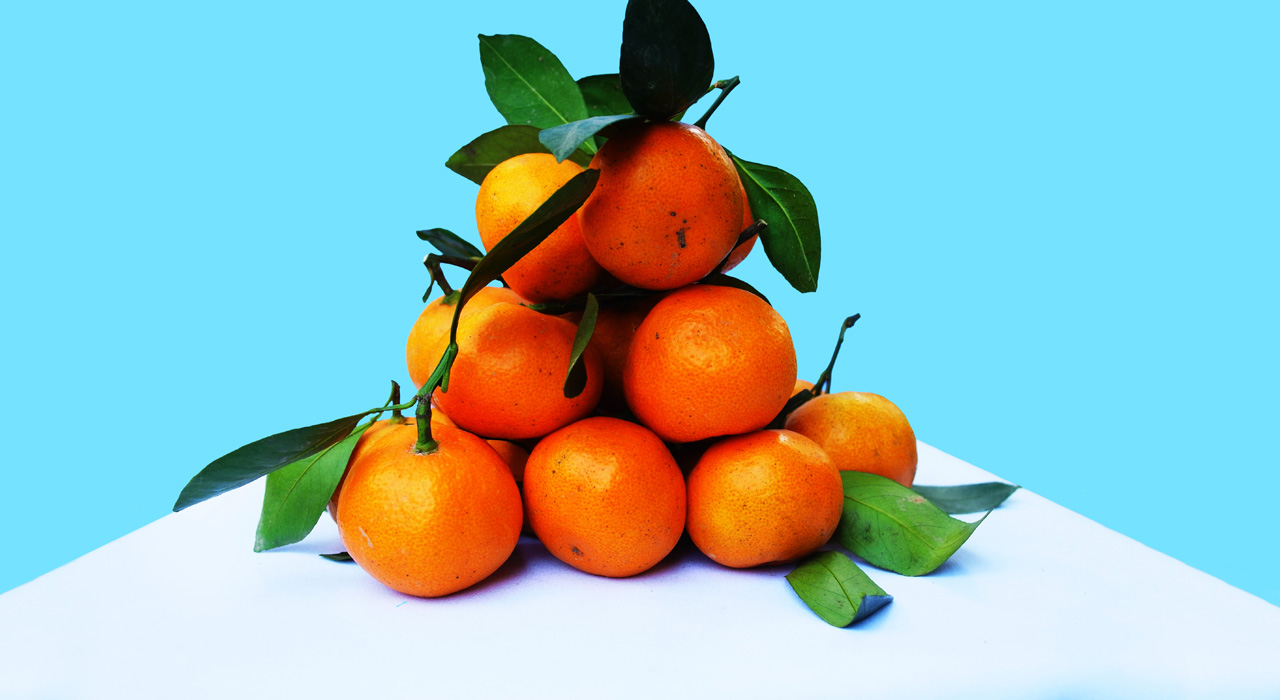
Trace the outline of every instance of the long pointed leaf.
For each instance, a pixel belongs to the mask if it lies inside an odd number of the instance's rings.
[[[589,342],[593,333],[598,314],[598,302],[594,294],[588,293],[586,297],[586,302],[573,342],[566,379],[563,389],[563,393],[566,398],[575,398],[580,395],[585,388],[588,379],[587,375],[586,362],[578,362]]]
[[[446,167],[478,184],[482,184],[485,176],[500,163],[510,158],[527,153],[552,153],[539,139],[540,130],[536,127],[527,125],[505,125],[492,131],[486,132],[458,150],[445,163]],[[584,167],[590,163],[591,156],[576,147],[567,154],[568,159]]]
[[[483,256],[483,252],[472,244],[451,231],[441,228],[434,228],[415,232],[420,239],[429,243],[442,253],[448,255],[467,258]]]
[[[923,496],[945,513],[954,514],[966,514],[992,510],[1000,505],[1020,487],[1016,485],[999,482],[987,482],[974,484],[951,486],[935,486],[913,485],[912,490]]]
[[[539,135],[540,142],[560,161],[570,157],[598,133],[611,126],[626,121],[642,120],[639,116],[631,114],[620,114],[608,116],[597,116],[542,130]]]
[[[589,115],[578,85],[555,55],[533,39],[518,35],[479,35],[480,55],[487,91],[493,103],[509,124],[529,125],[541,129],[583,119]]]
[[[812,195],[799,179],[776,167],[746,161],[730,153],[748,196],[750,208],[754,216],[767,222],[768,227],[760,233],[760,240],[771,263],[796,290],[803,292],[816,292],[820,262],[821,247],[817,208]]]

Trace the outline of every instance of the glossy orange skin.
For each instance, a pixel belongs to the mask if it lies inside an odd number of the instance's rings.
[[[581,359],[586,365],[587,383],[582,393],[572,399],[564,397],[563,390],[576,326],[571,322],[518,305],[499,303],[482,309],[460,322],[458,334],[459,352],[452,367],[448,391],[437,389],[434,396],[441,409],[461,428],[487,438],[519,439],[540,437],[590,414],[599,399],[603,383],[600,359],[597,352],[588,346]]]
[[[737,245],[731,252],[722,271],[727,272],[738,266],[748,255],[758,240],[758,235],[753,235],[742,243]],[[744,187],[742,191],[743,213],[743,220],[739,234],[744,231],[754,223],[754,218],[750,208],[748,198]]]
[[[530,215],[561,186],[584,169],[569,159],[557,164],[553,155],[543,153],[530,153],[516,156],[500,163],[483,179],[475,207],[478,232],[487,252]],[[603,270],[587,250],[576,216],[572,216],[546,239],[503,273],[503,278],[521,297],[537,302],[569,300],[593,288],[601,281]]]
[[[830,539],[838,524],[843,506],[843,491],[838,469],[817,444],[801,435],[785,430],[767,430],[727,438],[712,445],[703,455],[688,478],[688,531],[695,545],[712,560],[729,567],[742,568],[788,561],[813,553]]]
[[[434,371],[447,345],[455,307],[454,303],[446,303],[448,297],[444,296],[435,299],[424,308],[410,331],[406,349],[407,365],[411,379],[416,387],[421,387]],[[524,299],[510,289],[498,287],[486,287],[479,290],[465,305],[463,311],[464,318],[494,303],[505,302],[515,304],[524,303]]]
[[[531,527],[550,552],[564,562],[587,573],[611,577],[631,576],[652,568],[675,547],[683,531],[686,514],[684,478],[666,446],[652,432],[639,425],[614,418],[596,417],[582,420],[547,436],[532,451],[525,472],[524,491]]]
[[[517,483],[522,482],[524,472],[529,456],[529,452],[519,445],[505,440],[497,440],[491,439],[486,441],[498,454],[508,466]]]
[[[858,392],[839,392],[819,396],[799,407],[787,418],[786,427],[807,436],[820,444],[841,471],[857,471],[873,473],[892,479],[909,488],[913,483],[918,461],[917,444],[914,432],[903,413],[895,404],[877,394]]]
[[[668,442],[685,442],[758,430],[768,424],[785,405],[793,390],[797,372],[795,349],[785,321],[775,310],[757,296],[735,288],[695,284],[669,294],[652,309],[636,332],[624,371],[624,387],[628,406],[641,421]]]
[[[339,481],[326,509],[336,522],[338,507],[342,490],[347,474],[350,470],[350,464],[374,442],[391,433],[387,428],[399,424],[405,424],[416,427],[416,418],[409,416],[397,421],[390,419],[385,419],[377,421],[366,430],[359,439],[348,461],[348,465]],[[431,416],[431,423],[433,432],[441,427],[456,428],[452,421],[439,410],[433,410]]]
[[[673,289],[695,282],[710,273],[733,248],[742,229],[742,189],[732,162],[722,148],[699,128],[678,122],[648,123],[620,131],[601,147],[589,166],[602,171],[597,186],[578,213],[582,234],[592,256],[609,272],[624,282],[640,288],[660,290]]]
[[[601,403],[616,407],[624,406],[623,376],[626,360],[635,333],[649,312],[661,299],[661,295],[655,295],[600,308],[590,343],[601,355],[604,383]]]
[[[510,470],[486,442],[463,431],[446,427],[433,431],[440,448],[426,456],[412,451],[418,435],[414,425],[394,426],[351,461],[336,518],[345,549],[364,570],[385,585],[410,596],[433,597],[447,595],[478,583],[499,568],[511,554],[519,538],[522,519],[521,500]]]

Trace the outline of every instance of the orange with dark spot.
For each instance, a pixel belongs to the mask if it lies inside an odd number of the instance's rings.
[[[521,502],[516,484],[507,466],[486,442],[461,430],[444,427],[433,430],[439,449],[427,455],[414,452],[417,434],[415,425],[392,426],[351,460],[337,514],[338,528],[347,552],[370,576],[401,593],[424,597],[443,596],[471,586],[497,570],[511,554],[519,538],[522,519]]]
[[[602,389],[602,371],[598,353],[588,346],[580,361],[586,365],[587,381],[585,389],[575,398],[566,398],[563,392],[576,326],[565,319],[540,313],[524,306],[499,302],[478,311],[460,321],[458,334],[459,352],[453,364],[447,391],[437,388],[434,397],[439,406],[460,428],[488,438],[517,439],[540,437],[587,415],[596,406]]]
[[[686,442],[761,429],[776,417],[792,393],[797,371],[795,350],[787,325],[780,315],[759,297],[737,288],[695,284],[669,294],[650,311],[635,334],[624,371],[624,387],[628,406],[641,421],[668,442]]]
[[[653,567],[674,548],[683,531],[686,514],[685,482],[669,450],[655,434],[641,426],[615,418],[595,417],[577,422],[547,436],[532,451],[525,472],[524,491],[531,528],[553,555],[580,570],[601,576],[622,577],[638,574]]]
[[[688,478],[688,531],[696,547],[716,562],[735,569],[784,562],[811,554],[830,539],[839,521],[843,505],[843,491],[838,469],[816,443],[801,435],[787,430],[768,430],[727,438],[709,447]]]
[[[742,187],[731,160],[720,146],[700,128],[677,122],[658,122],[624,128],[610,138],[595,155],[590,166],[602,171],[596,188],[578,212],[582,235],[592,256],[609,272],[627,284],[648,289],[673,289],[695,282],[710,273],[731,252],[742,229]]]
[[[421,387],[435,370],[447,346],[457,297],[457,293],[436,298],[423,309],[411,330],[407,342],[406,355],[409,374],[415,386]],[[463,318],[490,305],[501,302],[519,304],[526,301],[510,289],[498,287],[486,287],[479,290],[464,306]]]
[[[490,250],[522,222],[572,177],[582,172],[582,167],[568,160],[557,163],[554,156],[546,153],[531,153],[515,156],[498,164],[484,178],[477,197],[475,209],[478,230],[485,249]],[[572,216],[541,243],[502,274],[505,281],[522,297],[537,302],[569,300],[595,287],[601,280],[604,271],[587,250],[576,216]]]
[[[868,472],[892,479],[909,488],[913,483],[918,461],[917,444],[914,432],[901,410],[887,399],[876,394],[860,392],[840,392],[818,396],[791,412],[786,422],[786,428],[803,434],[817,442],[830,456],[840,470]]]

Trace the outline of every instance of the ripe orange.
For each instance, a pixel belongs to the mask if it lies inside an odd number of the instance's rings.
[[[524,492],[532,528],[549,551],[559,559],[583,571],[609,577],[626,577],[646,571],[664,558],[675,546],[683,531],[686,513],[686,497],[683,476],[665,445],[652,432],[639,425],[614,418],[596,417],[580,421],[546,436],[532,451],[525,471]]]
[[[916,437],[905,416],[896,405],[879,395],[859,392],[840,392],[816,397],[791,413],[786,422],[786,428],[804,434],[822,446],[840,470],[870,472],[892,479],[909,488],[913,483],[918,461]]]
[[[377,421],[365,430],[357,442],[347,466],[334,491],[327,507],[330,516],[336,521],[340,496],[347,474],[350,470],[350,464],[374,442],[393,432],[386,429],[399,424],[416,425],[416,419],[410,416],[399,419],[385,419]],[[441,411],[433,410],[431,414],[431,423],[433,432],[441,427],[456,428],[452,421]]]
[[[711,446],[699,461],[688,479],[688,530],[695,545],[710,558],[723,565],[738,568],[782,562],[807,555],[825,544],[836,530],[843,505],[843,491],[838,469],[816,443],[792,431],[767,430],[728,438]]]
[[[498,302],[460,321],[458,334],[459,352],[452,367],[448,391],[436,390],[435,399],[441,408],[460,428],[488,438],[517,439],[540,437],[587,415],[596,405],[602,389],[602,371],[598,353],[588,346],[580,361],[585,362],[587,381],[585,389],[576,398],[566,398],[563,392],[576,326],[564,319],[540,313],[524,306]]]
[[[509,441],[491,439],[486,441],[502,459],[507,465],[517,483],[522,482],[524,472],[529,456],[529,452],[519,445]]]
[[[557,163],[554,156],[546,153],[531,153],[516,156],[500,163],[488,173],[481,184],[475,207],[477,226],[487,252],[531,214],[549,197],[583,168],[569,160]],[[572,216],[545,240],[502,275],[512,289],[525,298],[537,302],[571,299],[595,287],[604,272],[588,251],[581,234],[577,217]]]
[[[338,529],[347,551],[358,564],[378,581],[405,594],[426,597],[444,596],[479,582],[505,563],[518,541],[522,518],[520,497],[509,468],[484,441],[461,430],[444,427],[433,430],[439,449],[425,456],[412,451],[418,435],[412,424],[389,427],[382,436],[351,461],[337,515]]]
[[[733,248],[722,271],[727,272],[738,266],[747,256],[755,245],[759,234],[752,236],[745,241]],[[750,209],[748,198],[744,187],[742,191],[743,213],[743,222],[739,234],[744,231],[754,223],[754,217]]]
[[[434,371],[448,344],[449,335],[457,296],[447,295],[435,299],[425,307],[414,324],[408,338],[406,353],[409,374],[415,386],[421,387]],[[519,304],[526,301],[510,289],[497,287],[486,287],[479,290],[464,306],[463,319],[487,306],[500,302]]]
[[[662,297],[656,294],[600,308],[590,343],[601,355],[604,383],[601,403],[620,408],[626,404],[623,389],[623,372],[632,341],[638,328],[648,313]]]
[[[797,371],[795,350],[787,325],[780,315],[762,299],[748,292],[730,287],[694,285],[670,293],[651,310],[637,330],[624,371],[624,388],[629,407],[640,420],[667,442],[687,442],[715,436],[743,433],[763,428],[779,413],[792,393]]]
[[[578,212],[582,234],[592,256],[608,271],[627,284],[648,289],[673,289],[697,281],[713,270],[729,254],[742,230],[742,187],[732,163],[723,149],[700,128],[677,122],[658,122],[627,127],[609,139],[594,156],[590,166],[602,171],[596,188]]]

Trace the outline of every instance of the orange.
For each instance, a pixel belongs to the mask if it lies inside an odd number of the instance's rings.
[[[804,390],[808,390],[812,391],[814,387],[813,383],[802,379],[796,379],[792,393],[793,397],[801,391]]]
[[[623,372],[631,344],[637,330],[647,314],[663,297],[656,295],[636,298],[600,308],[590,343],[601,355],[604,382],[602,403],[612,406],[622,406],[626,403],[623,391]]]
[[[786,428],[803,434],[819,443],[841,471],[857,471],[874,473],[892,479],[909,488],[913,483],[918,461],[916,437],[903,412],[893,403],[879,395],[859,392],[840,392],[819,396],[797,408],[787,419]]]
[[[457,295],[446,295],[435,299],[424,308],[412,328],[408,338],[406,353],[409,374],[415,386],[421,387],[434,371],[447,346]],[[526,301],[512,290],[499,287],[486,287],[479,290],[464,306],[463,313],[464,318],[487,306],[500,302],[518,304]]]
[[[342,476],[337,484],[327,507],[330,516],[336,521],[340,496],[351,462],[374,442],[393,432],[386,429],[392,426],[399,424],[417,425],[414,417],[410,416],[398,420],[394,419],[385,419],[377,421],[366,430],[358,440]],[[442,427],[456,428],[451,420],[439,410],[433,410],[431,416],[432,431]]]
[[[431,454],[415,454],[416,427],[410,424],[388,427],[384,434],[351,460],[336,518],[342,540],[350,556],[375,579],[402,593],[424,597],[443,596],[471,586],[497,570],[511,554],[519,538],[522,517],[520,496],[509,468],[484,441],[461,430],[444,427],[433,430],[439,449]]]
[[[529,452],[517,444],[504,440],[492,440],[485,440],[505,462],[517,483],[522,482],[525,468],[529,456]]]
[[[459,352],[452,367],[448,391],[437,389],[435,399],[441,408],[460,428],[488,438],[517,439],[540,437],[587,415],[596,405],[602,389],[602,371],[598,353],[588,346],[581,359],[587,371],[587,387],[575,398],[566,398],[563,392],[576,326],[565,319],[543,314],[524,306],[498,302],[460,321],[458,336]]]
[[[530,522],[535,533],[551,553],[569,565],[592,574],[613,577],[631,576],[650,569],[672,550],[682,534],[686,516],[684,479],[672,456],[658,437],[642,426],[615,418],[595,417],[580,421],[548,435],[532,451],[525,472],[524,490]]]
[[[843,505],[843,491],[838,469],[817,444],[802,435],[784,430],[767,430],[724,439],[709,447],[688,478],[688,530],[695,545],[710,558],[723,565],[738,568],[783,562],[811,554],[830,539],[839,521]]]
[[[648,314],[635,334],[624,371],[624,386],[628,406],[641,421],[668,442],[683,442],[759,430],[775,418],[791,396],[797,373],[795,349],[786,322],[770,305],[751,293],[731,287],[695,285],[668,294]]]
[[[722,271],[727,272],[740,264],[747,256],[754,246],[758,238],[758,234],[752,236],[734,248],[730,253]],[[743,213],[743,221],[739,234],[744,231],[754,223],[754,218],[750,208],[748,198],[744,187],[742,191]]]
[[[553,156],[546,153],[531,153],[516,156],[500,163],[487,174],[481,185],[475,208],[478,231],[487,252],[530,215],[549,197],[570,179],[583,169],[568,159],[558,164]],[[502,276],[513,290],[525,298],[537,302],[569,300],[595,287],[604,272],[588,251],[581,234],[577,217],[572,216],[545,240],[506,271]]]
[[[723,149],[700,128],[677,122],[661,122],[637,125],[622,129],[608,140],[594,156],[590,166],[602,171],[596,188],[578,212],[582,235],[591,254],[606,270],[625,283],[648,289],[673,289],[695,282],[710,273],[730,252],[742,230],[742,187],[732,163]]]

